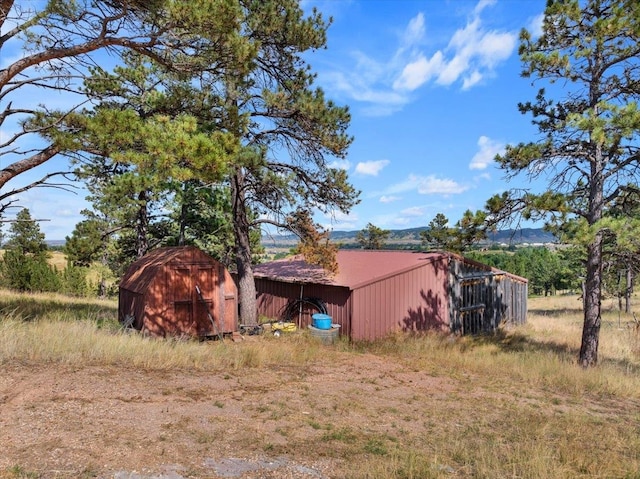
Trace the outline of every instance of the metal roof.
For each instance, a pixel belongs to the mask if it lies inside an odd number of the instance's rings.
[[[396,274],[413,269],[448,256],[445,252],[428,253],[404,251],[354,250],[339,250],[337,253],[338,271],[337,275],[331,275],[319,266],[309,264],[299,255],[292,257],[261,264],[254,267],[254,275],[258,278],[262,278],[292,283],[312,283],[346,287],[352,290]]]

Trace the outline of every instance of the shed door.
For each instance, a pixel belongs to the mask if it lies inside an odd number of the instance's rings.
[[[174,268],[174,309],[176,333],[197,334],[197,328],[194,320],[193,309],[195,288],[190,268]]]
[[[202,292],[202,300],[197,296],[195,309],[197,326],[199,335],[214,335],[224,331],[223,326],[220,324],[218,316],[218,305],[216,301],[216,294],[217,288],[213,283],[214,279],[213,268],[208,265],[204,266],[194,266],[194,275],[196,282],[194,286],[194,291],[197,284]],[[209,313],[215,322],[215,328],[211,321]]]

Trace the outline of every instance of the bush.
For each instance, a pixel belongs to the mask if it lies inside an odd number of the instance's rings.
[[[90,292],[90,287],[87,281],[87,276],[88,268],[79,266],[75,266],[70,262],[68,262],[67,266],[61,274],[62,284],[62,288],[61,292],[73,296],[88,296]]]
[[[58,292],[61,288],[61,280],[57,271],[48,264],[45,255],[25,255],[16,250],[9,250],[5,252],[2,264],[2,277],[4,286],[15,290],[31,292]]]
[[[60,271],[48,264],[46,257],[42,255],[25,255],[16,250],[9,250],[5,252],[0,270],[2,279],[1,285],[10,289],[27,292],[58,292],[76,296],[87,296],[90,289],[86,279],[87,273],[87,268],[75,266],[69,263],[64,270]]]

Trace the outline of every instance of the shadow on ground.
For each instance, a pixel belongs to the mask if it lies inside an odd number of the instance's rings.
[[[533,339],[517,332],[507,332],[503,330],[498,330],[495,333],[475,336],[470,339],[470,345],[484,345],[489,344],[494,345],[503,351],[509,353],[541,352],[554,354],[559,357],[562,361],[578,363],[579,349],[571,347],[564,343],[560,343],[553,341],[541,341]],[[600,358],[600,365],[610,365],[627,373],[632,374],[640,374],[640,365],[628,360],[619,360],[607,358]]]

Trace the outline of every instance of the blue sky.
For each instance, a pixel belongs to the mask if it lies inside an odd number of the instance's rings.
[[[534,139],[535,132],[529,118],[518,113],[517,103],[534,99],[538,87],[520,76],[521,64],[517,53],[519,30],[524,27],[534,32],[539,29],[545,0],[303,0],[304,9],[316,7],[327,17],[334,17],[328,32],[328,48],[304,56],[318,76],[316,83],[338,104],[349,106],[352,116],[350,134],[355,138],[346,159],[332,162],[332,166],[346,169],[353,185],[361,191],[361,202],[348,216],[338,212],[315,219],[324,226],[336,230],[360,230],[369,222],[388,230],[426,226],[437,213],[444,213],[454,224],[467,209],[481,209],[489,197],[506,189],[527,184],[505,181],[503,172],[496,168],[492,158],[508,144]],[[80,211],[88,206],[81,190],[75,194],[57,190],[33,190],[20,195],[20,204],[29,208],[34,218],[51,220],[41,222],[40,226],[48,240],[64,239],[82,218]],[[25,180],[33,180],[61,166],[53,162],[23,176]],[[65,102],[64,98],[50,97],[47,102]],[[3,58],[0,64],[5,65],[11,58]]]
[[[521,64],[517,53],[519,32],[523,27],[539,33],[544,1],[489,0],[471,1],[399,0],[307,1],[304,6],[313,5],[334,20],[328,32],[328,49],[308,56],[308,60],[318,75],[318,83],[337,103],[349,105],[352,115],[351,133],[355,138],[346,160],[336,164],[346,169],[353,184],[362,191],[361,202],[348,216],[340,214],[317,219],[328,228],[353,230],[361,229],[369,222],[386,229],[398,229],[425,226],[438,213],[444,213],[454,224],[467,209],[482,209],[488,197],[507,189],[525,184],[505,181],[504,172],[497,168],[492,159],[508,144],[533,139],[535,134],[530,118],[518,113],[517,103],[534,99],[538,87],[520,76]]]

